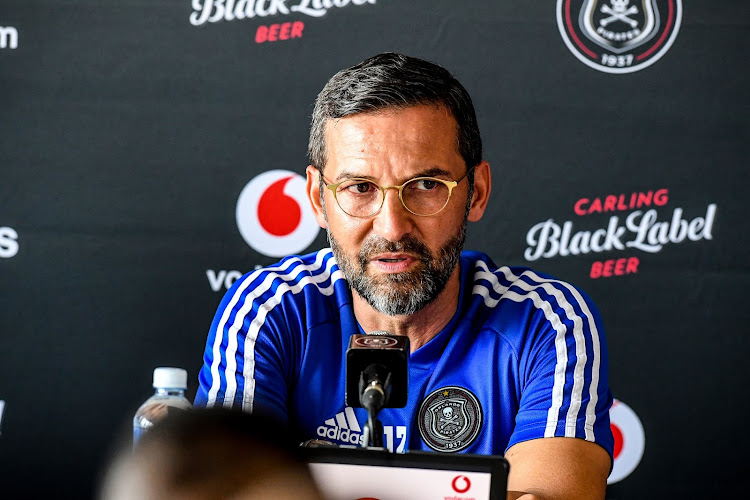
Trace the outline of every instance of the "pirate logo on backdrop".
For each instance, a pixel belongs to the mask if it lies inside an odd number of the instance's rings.
[[[478,436],[482,423],[482,411],[478,400],[474,394],[464,388],[453,386],[447,386],[434,391],[425,398],[420,407],[418,415],[418,425],[420,434],[424,442],[432,449],[442,452],[454,452],[462,450],[469,446]]]
[[[558,0],[557,9],[558,27],[565,43],[577,58],[592,68],[609,73],[628,73],[640,70],[656,62],[672,45],[680,26],[682,11],[681,0]]]
[[[659,14],[654,1],[650,0],[635,1],[631,4],[630,0],[610,0],[610,5],[606,1],[592,0],[587,0],[580,14],[579,24],[585,36],[605,49],[619,54],[634,49],[653,38],[659,26]]]

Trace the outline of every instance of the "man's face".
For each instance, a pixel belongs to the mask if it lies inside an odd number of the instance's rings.
[[[359,218],[346,215],[337,204],[330,190],[324,189],[323,214],[331,245],[340,267],[353,289],[375,309],[387,315],[412,314],[427,305],[439,295],[454,272],[465,239],[468,193],[467,181],[463,180],[454,190],[447,206],[438,214],[427,217],[414,215],[406,210],[399,200],[397,190],[387,190],[383,206],[379,213],[371,217]],[[327,158],[324,176],[331,183],[354,177],[369,179],[383,186],[401,184],[416,177],[427,176],[456,181],[466,173],[466,166],[457,149],[457,126],[454,118],[443,109],[431,106],[417,106],[404,109],[354,115],[328,123],[325,130]]]

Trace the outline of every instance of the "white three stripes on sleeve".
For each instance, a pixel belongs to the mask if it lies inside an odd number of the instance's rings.
[[[257,312],[252,321],[244,340],[243,397],[243,410],[252,411],[255,388],[254,372],[255,364],[254,350],[259,330],[263,323],[268,312],[280,303],[281,298],[286,292],[299,293],[306,285],[317,285],[331,278],[330,286],[318,290],[325,295],[333,294],[333,284],[344,277],[340,271],[331,272],[331,267],[336,263],[333,258],[328,259],[325,270],[321,274],[303,277],[296,285],[289,286],[286,282],[294,282],[303,270],[313,273],[321,268],[323,260],[332,252],[327,250],[318,252],[315,263],[309,266],[299,264],[289,275],[277,274],[268,274],[261,284],[247,294],[230,327],[225,329],[232,311],[236,307],[244,292],[261,272],[284,272],[294,263],[301,263],[300,259],[290,259],[281,266],[257,271],[248,276],[239,286],[226,308],[218,325],[213,348],[214,357],[211,369],[213,383],[208,394],[208,406],[214,405],[221,386],[219,371],[221,344],[225,335],[227,339],[225,377],[227,384],[223,400],[224,406],[232,406],[237,388],[235,373],[236,369],[236,355],[240,330],[248,314],[252,311],[253,305],[263,294],[269,290],[276,279],[285,281],[277,289],[275,294],[257,307]]]
[[[263,270],[257,270],[252,273],[242,281],[224,310],[216,330],[213,348],[212,352],[213,360],[211,367],[211,375],[212,385],[207,396],[207,406],[214,406],[221,383],[219,373],[219,367],[221,359],[221,346],[224,336],[224,329],[232,312],[241,298],[243,293]],[[274,271],[283,272],[299,259],[290,259],[281,266],[276,268],[269,268],[268,271]],[[228,342],[227,353],[234,346],[233,350],[236,351],[236,338],[228,332],[229,337]],[[232,361],[230,366],[234,366],[234,361]],[[228,366],[225,373],[230,371]],[[227,363],[230,363],[229,358]]]
[[[586,407],[585,418],[585,440],[594,441],[593,428],[596,417],[596,407],[598,400],[597,388],[599,383],[600,353],[599,333],[590,310],[584,299],[574,287],[562,281],[545,279],[530,271],[522,273],[534,281],[534,286],[522,280],[507,267],[498,269],[512,285],[506,286],[500,284],[497,276],[489,270],[484,262],[478,260],[475,280],[484,279],[490,283],[494,292],[499,295],[500,299],[492,299],[486,286],[476,283],[472,292],[482,296],[487,307],[493,307],[504,298],[518,303],[529,300],[541,310],[556,332],[555,347],[557,359],[551,400],[544,437],[553,437],[558,423],[559,413],[563,403],[568,357],[566,336],[569,330],[549,303],[540,296],[536,289],[541,289],[555,298],[569,320],[573,322],[573,337],[575,341],[576,362],[573,373],[573,386],[570,397],[570,406],[566,415],[565,437],[575,437],[577,417],[581,407],[585,377],[584,371],[588,358],[586,352],[586,340],[584,335],[582,318],[576,313],[571,304],[561,290],[554,285],[564,287],[573,297],[585,317],[591,338],[593,358],[592,363],[592,378],[589,388],[589,401]],[[511,286],[521,289],[524,293],[508,290]]]
[[[281,284],[274,295],[259,307],[257,315],[253,319],[245,337],[244,364],[243,376],[245,383],[243,398],[243,410],[252,412],[255,392],[255,383],[254,374],[255,364],[254,347],[260,328],[263,324],[268,313],[281,302],[281,297],[286,293],[298,294],[306,285],[317,285],[331,278],[330,285],[325,288],[317,287],[323,295],[331,295],[334,291],[334,285],[337,280],[345,278],[339,269],[331,275],[331,268],[335,262],[332,257],[327,263],[325,272],[315,276],[307,276],[303,278],[295,285]]]

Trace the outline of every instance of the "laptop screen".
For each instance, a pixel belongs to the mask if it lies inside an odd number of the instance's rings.
[[[446,455],[437,453],[417,452],[395,454],[377,450],[334,448],[305,448],[304,453],[314,479],[325,498],[333,500],[354,500],[362,498],[383,500],[394,499],[412,500],[430,499],[453,500],[502,500],[506,498],[508,464],[503,457],[459,454]]]

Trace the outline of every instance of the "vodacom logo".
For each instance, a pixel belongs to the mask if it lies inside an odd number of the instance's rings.
[[[301,176],[288,170],[272,170],[263,173],[254,178],[245,186],[240,194],[236,208],[236,219],[238,228],[243,238],[249,246],[259,253],[273,257],[281,257],[302,252],[314,241],[320,230],[306,196],[306,180]]]
[[[642,425],[636,413],[629,407],[615,398],[610,411],[611,428],[614,436],[614,466],[606,483],[610,484],[618,482],[630,475],[639,465],[645,449],[645,433]]]
[[[460,475],[454,478],[452,482],[452,487],[456,492],[461,494],[467,492],[471,487],[471,482],[468,477]]]

